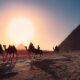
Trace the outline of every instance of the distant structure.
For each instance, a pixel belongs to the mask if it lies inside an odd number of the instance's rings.
[[[17,47],[18,50],[25,50],[25,48],[24,44],[19,44]]]
[[[60,50],[63,51],[67,51],[80,50],[80,25],[78,25],[76,29],[74,29],[71,33],[59,46]]]

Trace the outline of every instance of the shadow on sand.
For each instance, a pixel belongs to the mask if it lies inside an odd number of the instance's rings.
[[[56,60],[50,59],[43,59],[45,60],[34,61],[33,60],[32,65],[39,69],[40,69],[48,74],[50,74],[51,75],[53,80],[61,80],[59,79],[65,80],[63,79],[68,77],[68,75],[67,66],[63,64],[58,64],[57,60],[58,61],[63,61],[61,60],[68,61],[70,60],[66,59],[60,59],[62,60],[58,59],[60,60],[54,59]],[[67,76],[66,77],[66,75],[67,75]]]
[[[16,62],[3,62],[5,63],[1,63],[0,66],[0,79],[4,79],[9,78],[18,74],[18,72],[13,71],[13,70],[15,66]]]
[[[59,80],[57,75],[56,74],[56,73],[50,66],[56,63],[52,60],[54,59],[44,59],[46,60],[34,61],[32,62],[32,66],[33,65],[42,70],[51,75],[52,75],[55,80]]]

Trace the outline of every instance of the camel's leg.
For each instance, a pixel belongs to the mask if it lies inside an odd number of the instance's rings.
[[[0,58],[3,62],[3,57],[1,53],[0,56]]]
[[[3,62],[3,57],[1,53],[0,56],[0,58]]]
[[[37,53],[33,53],[33,58],[35,59],[37,57]]]
[[[9,61],[11,61],[11,54],[9,54]]]
[[[14,52],[12,57],[13,59],[14,57]]]
[[[0,61],[1,59],[1,53],[0,55]]]
[[[2,59],[4,63],[4,54],[2,54]]]
[[[31,56],[31,52],[28,52],[28,57],[30,60]]]
[[[40,51],[40,57],[42,57],[42,53]]]
[[[15,53],[14,52],[12,58],[14,61],[15,57]]]
[[[14,53],[12,53],[11,58],[11,62],[14,58]]]
[[[3,53],[4,62],[5,61],[6,61],[5,57],[5,53]]]
[[[15,55],[16,53],[16,61],[18,58],[17,52],[16,51]]]
[[[8,57],[8,53],[6,53],[5,57],[6,55],[5,59],[7,60]]]

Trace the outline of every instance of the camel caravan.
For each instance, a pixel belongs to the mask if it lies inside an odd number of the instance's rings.
[[[40,57],[43,55],[43,51],[41,50],[39,44],[36,50],[36,48],[35,48],[32,42],[31,42],[28,49],[27,49],[26,45],[25,47],[27,52],[28,52],[28,56],[30,57],[34,55],[34,58],[36,58],[38,54]]]
[[[7,60],[11,61],[12,60],[15,58],[16,59],[18,59],[18,53],[17,55],[18,50],[17,49],[14,45],[9,45],[7,48],[6,45],[1,45],[0,43],[0,60],[6,61]],[[30,43],[28,50],[26,45],[25,47],[26,51],[26,54],[28,51],[28,55],[27,55],[30,59],[32,56],[33,54],[35,59],[35,56],[40,55],[40,58],[43,54],[43,51],[41,50],[39,44],[37,48],[37,50],[34,46],[33,43]]]
[[[11,60],[14,58],[15,55],[17,59],[17,50],[15,46],[13,45],[9,45],[7,49],[6,46],[7,45],[1,45],[0,43],[0,56],[1,56],[3,61],[7,60],[7,57],[10,61]]]

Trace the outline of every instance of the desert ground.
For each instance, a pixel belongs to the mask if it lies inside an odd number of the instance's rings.
[[[51,52],[46,52],[42,55],[44,56],[39,57],[39,55],[35,58],[31,57],[33,58],[28,58],[27,54],[23,51],[21,51],[17,54],[19,54],[17,61],[15,58],[13,61],[8,61],[2,62],[2,59],[0,62],[0,80],[80,80],[80,51],[66,52],[55,53]]]

